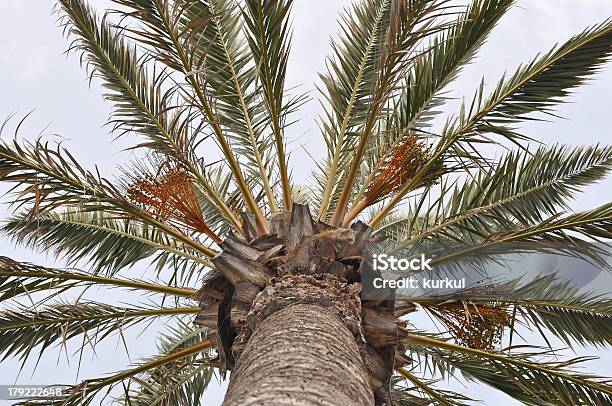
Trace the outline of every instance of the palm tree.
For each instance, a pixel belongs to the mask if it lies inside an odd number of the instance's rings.
[[[524,242],[533,252],[561,245],[565,254],[601,261],[601,252],[584,243],[612,239],[612,203],[583,212],[571,212],[569,204],[580,189],[605,177],[612,167],[612,147],[532,146],[532,140],[516,128],[524,121],[554,117],[554,107],[612,56],[612,20],[593,26],[503,77],[490,92],[482,86],[437,128],[430,120],[441,118],[447,87],[472,59],[498,21],[512,7],[513,0],[473,0],[464,7],[451,6],[447,0],[359,0],[341,17],[341,32],[320,81],[323,111],[319,122],[328,155],[316,164],[311,188],[292,183],[285,135],[305,96],[287,90],[285,81],[291,40],[290,0],[113,0],[118,9],[99,18],[85,0],[57,0],[60,20],[92,78],[102,82],[114,110],[110,123],[115,135],[133,138],[139,162],[126,165],[118,182],[84,167],[63,146],[44,141],[3,141],[0,147],[0,179],[13,185],[15,214],[2,226],[5,233],[20,243],[49,250],[80,269],[53,269],[0,257],[0,355],[26,360],[56,344],[79,338],[93,345],[129,326],[161,319],[175,320],[160,338],[160,353],[117,373],[85,381],[52,400],[30,399],[29,404],[88,405],[112,387],[119,388],[122,403],[133,405],[196,405],[215,370],[231,381],[223,405],[453,405],[470,403],[469,396],[440,388],[434,376],[446,378],[458,371],[528,404],[612,404],[612,388],[604,379],[574,370],[583,358],[557,362],[551,349],[526,345],[501,348],[501,335],[531,328],[571,346],[612,344],[612,302],[544,276],[502,297],[486,290],[421,301],[394,294],[369,299],[361,294],[367,252],[379,246],[391,251],[440,252],[432,261],[441,268],[492,261]],[[95,285],[132,291],[135,304],[119,306],[97,302],[55,300]],[[411,312],[425,311],[448,327],[447,333],[433,333],[409,324]],[[151,259],[152,281],[124,276],[132,264]],[[496,160],[484,157],[483,143],[509,151]],[[135,295],[150,298],[146,306]]]

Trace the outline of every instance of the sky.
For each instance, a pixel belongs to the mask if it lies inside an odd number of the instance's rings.
[[[32,139],[42,133],[53,139],[61,140],[89,169],[98,164],[103,174],[116,174],[117,166],[134,158],[124,150],[131,143],[124,139],[112,142],[105,123],[111,111],[110,105],[102,99],[100,83],[95,80],[90,84],[75,54],[64,55],[69,43],[57,26],[57,16],[52,14],[53,2],[48,0],[0,0],[0,119],[14,113],[18,118],[34,110],[21,130],[21,137]],[[449,88],[451,96],[456,98],[448,112],[457,113],[457,105],[463,95],[471,96],[483,77],[489,89],[504,72],[512,73],[517,66],[585,28],[612,16],[612,2],[599,0],[518,0],[516,6],[501,22],[476,59]],[[565,119],[550,123],[531,123],[522,127],[524,133],[548,143],[582,144],[609,143],[612,117],[609,111],[612,86],[612,64],[608,64],[589,84],[574,93],[557,111]],[[289,86],[298,86],[316,99],[317,73],[325,69],[324,57],[330,52],[329,38],[338,32],[336,20],[339,11],[349,4],[348,0],[295,0],[293,17],[294,37],[288,80]],[[126,332],[126,341],[137,343],[127,357],[119,338],[109,340],[97,348],[97,356],[90,351],[83,361],[77,378],[74,358],[68,364],[65,356],[58,358],[56,353],[44,357],[35,372],[29,362],[19,376],[18,383],[43,384],[61,382],[70,382],[117,370],[138,358],[155,352],[155,330]],[[302,120],[289,131],[293,177],[300,182],[306,182],[313,164],[309,156],[322,157],[325,150],[315,122],[320,110],[318,103],[314,100],[303,107],[298,116]],[[0,235],[0,254],[45,265],[59,264],[53,256],[16,246]],[[579,197],[573,209],[582,210],[611,201],[612,182],[609,178]],[[507,397],[484,387],[469,385],[469,395],[485,400],[484,404],[500,406],[516,404]],[[0,384],[13,382],[20,365],[16,362],[0,363]],[[213,381],[203,404],[213,406],[220,405],[225,387]],[[611,375],[610,356],[590,349],[589,353],[605,357],[592,365],[594,372]],[[130,276],[147,276],[145,267],[136,267]],[[0,218],[4,218],[11,212],[4,203],[0,208]],[[109,291],[89,292],[103,301]],[[109,3],[105,0],[93,0],[93,4],[101,9]],[[7,138],[13,135],[7,132],[1,136]],[[6,187],[0,184],[0,192],[6,191]]]

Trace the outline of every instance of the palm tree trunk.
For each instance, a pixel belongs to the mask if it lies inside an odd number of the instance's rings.
[[[270,221],[271,234],[264,234],[249,215],[243,214],[243,236],[229,235],[220,245],[223,251],[212,259],[216,272],[206,279],[199,294],[202,310],[194,322],[217,332],[215,336],[219,368],[222,372],[231,371],[230,383],[223,406],[281,405],[372,406],[388,406],[392,403],[390,389],[398,335],[394,307],[388,299],[369,301],[365,309],[362,302],[361,266],[372,231],[366,224],[358,222],[345,229],[334,229],[327,224],[313,221],[307,205],[294,204],[291,212],[274,213]]]
[[[355,338],[341,319],[327,308],[313,304],[295,304],[277,311],[261,321],[249,339],[231,374],[229,387],[223,405],[228,406],[279,405],[370,406],[374,405],[374,395]]]

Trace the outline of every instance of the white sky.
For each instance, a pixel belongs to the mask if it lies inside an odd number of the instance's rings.
[[[130,154],[121,151],[129,144],[122,140],[111,144],[106,129],[102,127],[110,112],[110,105],[102,100],[99,82],[94,81],[90,88],[76,56],[63,54],[68,44],[51,13],[53,1],[45,0],[0,0],[0,120],[12,113],[22,116],[31,110],[36,109],[22,130],[22,135],[32,139],[47,127],[46,134],[59,134],[74,154],[90,168],[97,163],[104,173],[112,173],[118,164],[130,159]],[[504,71],[513,72],[517,65],[589,26],[612,16],[612,0],[519,0],[516,7],[502,21],[474,64],[466,68],[462,77],[451,86],[453,96],[471,95],[484,74],[487,85],[492,86]],[[589,84],[578,91],[557,111],[568,120],[524,126],[524,133],[546,142],[574,144],[609,143],[612,120],[610,97],[612,89],[612,70],[610,64]],[[313,82],[324,67],[324,57],[329,51],[329,37],[337,32],[336,16],[350,2],[346,0],[295,0],[294,19],[295,37],[288,82],[314,92]],[[303,183],[313,166],[303,149],[316,156],[323,156],[324,147],[314,121],[319,112],[318,102],[310,102],[299,114],[303,121],[290,130],[294,177]],[[26,366],[19,379],[19,383],[42,383],[76,382],[75,361],[68,365],[63,357],[58,363],[54,353],[43,358],[37,371],[32,375],[32,365]],[[90,354],[84,358],[80,378],[91,377],[121,369],[128,361],[118,340],[111,339],[97,349],[99,359]],[[581,210],[611,201],[612,182],[608,179],[579,198],[574,209]],[[54,258],[16,247],[2,237],[0,241],[0,255],[51,265]],[[128,332],[127,340],[138,340],[131,353],[132,360],[154,353],[154,334],[147,332],[137,338],[137,332]],[[471,386],[467,394],[499,406],[516,404],[498,392]],[[12,383],[19,364],[10,362],[0,364],[0,384]],[[224,389],[212,382],[204,404],[212,406],[220,404]],[[612,375],[607,354],[605,359],[594,363],[595,372]],[[107,2],[103,0],[92,0],[93,4],[103,7]],[[3,205],[0,209],[0,218],[4,218],[7,212]],[[139,268],[131,276],[139,276],[144,270]]]

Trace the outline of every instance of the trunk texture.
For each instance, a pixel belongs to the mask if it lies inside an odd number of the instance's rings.
[[[340,317],[322,306],[311,304],[295,304],[278,310],[261,321],[249,339],[230,377],[230,383],[223,406],[282,405],[363,406],[374,406],[374,394],[357,344],[354,337]]]

